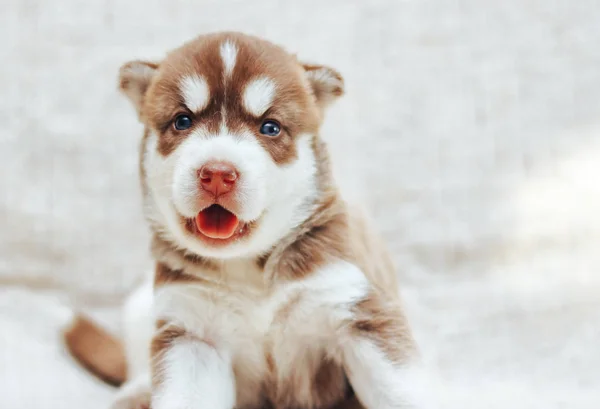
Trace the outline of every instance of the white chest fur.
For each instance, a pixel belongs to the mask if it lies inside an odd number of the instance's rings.
[[[345,318],[351,316],[351,306],[366,294],[368,283],[360,271],[340,261],[302,280],[277,284],[270,288],[264,283],[260,271],[249,268],[247,264],[228,265],[220,278],[207,285],[196,283],[179,283],[162,286],[156,290],[154,305],[155,319],[166,319],[209,344],[226,350],[231,354],[236,378],[237,400],[239,407],[257,405],[266,393],[276,393],[277,399],[309,405],[324,398],[315,395],[314,377],[324,369],[329,378],[336,378],[337,383],[343,382],[343,373],[339,369],[339,352],[336,347],[343,336]],[[264,391],[267,384],[271,391]],[[330,366],[322,369],[325,362]]]

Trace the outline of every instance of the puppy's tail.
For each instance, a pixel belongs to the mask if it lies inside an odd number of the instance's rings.
[[[69,328],[64,333],[64,340],[71,355],[83,366],[96,376],[105,382],[114,386],[119,386],[126,381],[126,362],[123,344],[115,337],[84,316],[76,316]]]

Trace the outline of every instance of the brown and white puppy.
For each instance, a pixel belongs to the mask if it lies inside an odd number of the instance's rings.
[[[128,408],[150,406],[154,409],[362,408],[377,409],[412,407],[411,391],[416,350],[400,305],[395,273],[384,246],[361,215],[349,209],[333,183],[325,145],[318,135],[326,107],[343,93],[343,78],[331,68],[303,64],[279,47],[261,39],[237,33],[220,33],[201,36],[168,54],[161,63],[135,61],[124,65],[120,72],[120,89],[132,102],[145,128],[141,149],[140,166],[146,214],[151,227],[156,268],[152,279],[132,294],[125,306],[124,346],[81,318],[66,335],[71,352],[100,376],[117,384],[126,380],[113,407]]]

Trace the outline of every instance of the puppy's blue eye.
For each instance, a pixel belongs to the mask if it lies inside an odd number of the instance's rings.
[[[192,125],[192,119],[187,115],[181,114],[183,115],[179,115],[175,118],[174,125],[175,129],[178,130],[184,130],[189,129]]]
[[[281,131],[280,126],[277,122],[269,120],[262,123],[260,130],[260,133],[267,136],[274,137],[278,136],[279,135]]]

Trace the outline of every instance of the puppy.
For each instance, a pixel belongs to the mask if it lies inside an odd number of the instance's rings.
[[[81,316],[65,334],[69,350],[78,360],[107,381],[122,385],[113,408],[193,409],[273,408],[308,409],[347,408],[387,409],[412,406],[410,385],[418,353],[400,305],[396,275],[381,239],[372,232],[364,216],[342,200],[332,178],[326,146],[318,134],[326,108],[344,92],[342,76],[329,67],[304,64],[278,46],[252,36],[227,32],[200,36],[168,54],[161,62],[130,61],[120,69],[120,89],[133,104],[144,127],[140,158],[141,181],[147,219],[153,234],[152,248],[156,266],[153,276],[129,297],[124,309],[124,344]]]

